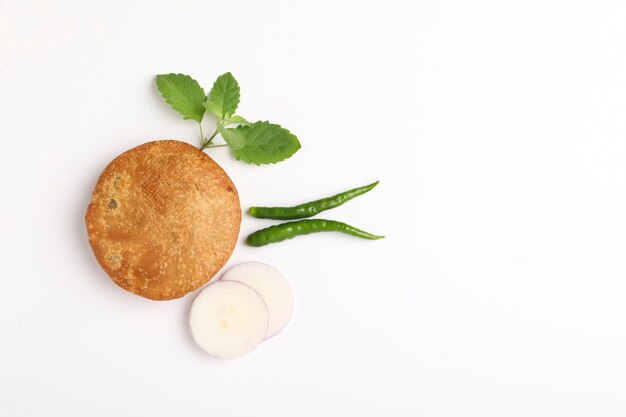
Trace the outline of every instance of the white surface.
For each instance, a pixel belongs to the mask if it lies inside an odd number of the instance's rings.
[[[622,1],[437,1],[227,2],[196,1],[109,2],[4,0],[0,2],[0,190],[0,271],[3,299],[0,305],[0,414],[4,416],[338,416],[626,416],[626,167],[626,3]],[[381,179],[374,191],[324,215],[388,237],[376,243],[333,234],[312,236],[258,249],[243,246],[245,234],[273,222],[244,217],[241,240],[228,266],[254,260],[273,264],[287,276],[296,293],[296,312],[288,327],[249,355],[233,361],[211,359],[193,344],[186,323],[192,295],[173,302],[151,302],[118,289],[99,268],[88,246],[82,217],[97,175],[116,154],[148,140],[173,137],[199,143],[195,124],[181,119],[161,100],[154,87],[154,74],[173,71],[191,74],[206,86],[229,69],[242,84],[242,115],[281,123],[297,134],[304,146],[294,158],[272,167],[251,167],[234,161],[225,148],[210,151],[236,182],[243,204],[292,204]]]

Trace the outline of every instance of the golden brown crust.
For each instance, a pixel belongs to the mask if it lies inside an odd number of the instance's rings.
[[[198,288],[207,282],[220,270],[230,257],[237,241],[241,220],[241,210],[237,190],[227,174],[205,153],[186,143],[170,140],[146,143],[121,154],[106,167],[97,182],[85,218],[90,244],[99,263],[116,284],[129,291],[150,299],[163,300],[178,298]]]

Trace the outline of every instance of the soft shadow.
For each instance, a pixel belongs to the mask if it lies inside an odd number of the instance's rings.
[[[101,170],[94,170],[87,176],[83,175],[79,176],[82,181],[80,185],[81,190],[80,195],[75,207],[71,214],[72,233],[77,244],[78,256],[82,259],[88,259],[87,263],[94,274],[107,276],[100,267],[90,247],[85,221],[85,216],[86,210],[91,199],[91,195],[92,191],[95,186],[101,172]]]
[[[73,258],[82,264],[90,277],[82,277],[90,279],[93,277],[99,287],[93,291],[105,292],[119,296],[124,296],[125,291],[115,285],[100,266],[95,257],[89,243],[88,235],[85,223],[85,216],[86,210],[91,199],[92,192],[102,171],[106,167],[106,163],[103,166],[94,168],[88,173],[82,173],[76,176],[78,182],[77,187],[80,187],[80,198],[77,199],[75,207],[69,211],[71,218],[66,220],[70,223],[72,240],[75,244]]]

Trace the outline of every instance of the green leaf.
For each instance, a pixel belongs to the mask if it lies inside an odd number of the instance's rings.
[[[156,80],[157,87],[164,99],[168,103],[186,119],[191,119],[201,123],[205,110],[203,103],[206,99],[205,93],[196,80],[187,75],[170,73],[157,75]]]
[[[236,80],[229,71],[224,74],[219,76],[215,82],[204,105],[205,109],[214,114],[221,119],[228,118],[233,114],[234,114],[238,106],[240,98],[240,89]]]
[[[218,123],[217,129],[221,135],[224,140],[229,146],[233,151],[241,149],[245,146],[245,137],[235,128],[225,128],[222,124]]]
[[[231,124],[234,123],[242,125],[250,125],[251,123],[241,116],[238,115],[234,115],[227,119],[227,124]]]
[[[215,103],[208,100],[203,103],[203,105],[206,111],[215,115],[219,118],[221,119],[223,117],[221,107],[220,107]]]
[[[244,139],[245,143],[242,148],[234,150],[235,157],[238,160],[257,165],[275,163],[282,161],[290,157],[302,147],[296,136],[292,134],[287,130],[278,125],[260,121],[247,126],[240,126],[235,129]]]

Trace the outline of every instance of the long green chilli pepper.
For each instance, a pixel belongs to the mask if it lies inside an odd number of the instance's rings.
[[[345,223],[331,220],[319,219],[309,219],[284,223],[259,230],[251,234],[247,238],[247,244],[256,247],[263,246],[299,236],[320,232],[340,232],[361,238],[375,240],[384,238],[384,236],[377,236],[356,228]]]
[[[313,216],[323,211],[337,207],[354,198],[370,191],[377,185],[379,180],[371,184],[349,190],[333,196],[309,202],[291,207],[250,207],[249,212],[250,215],[257,218],[291,220],[305,218]]]

